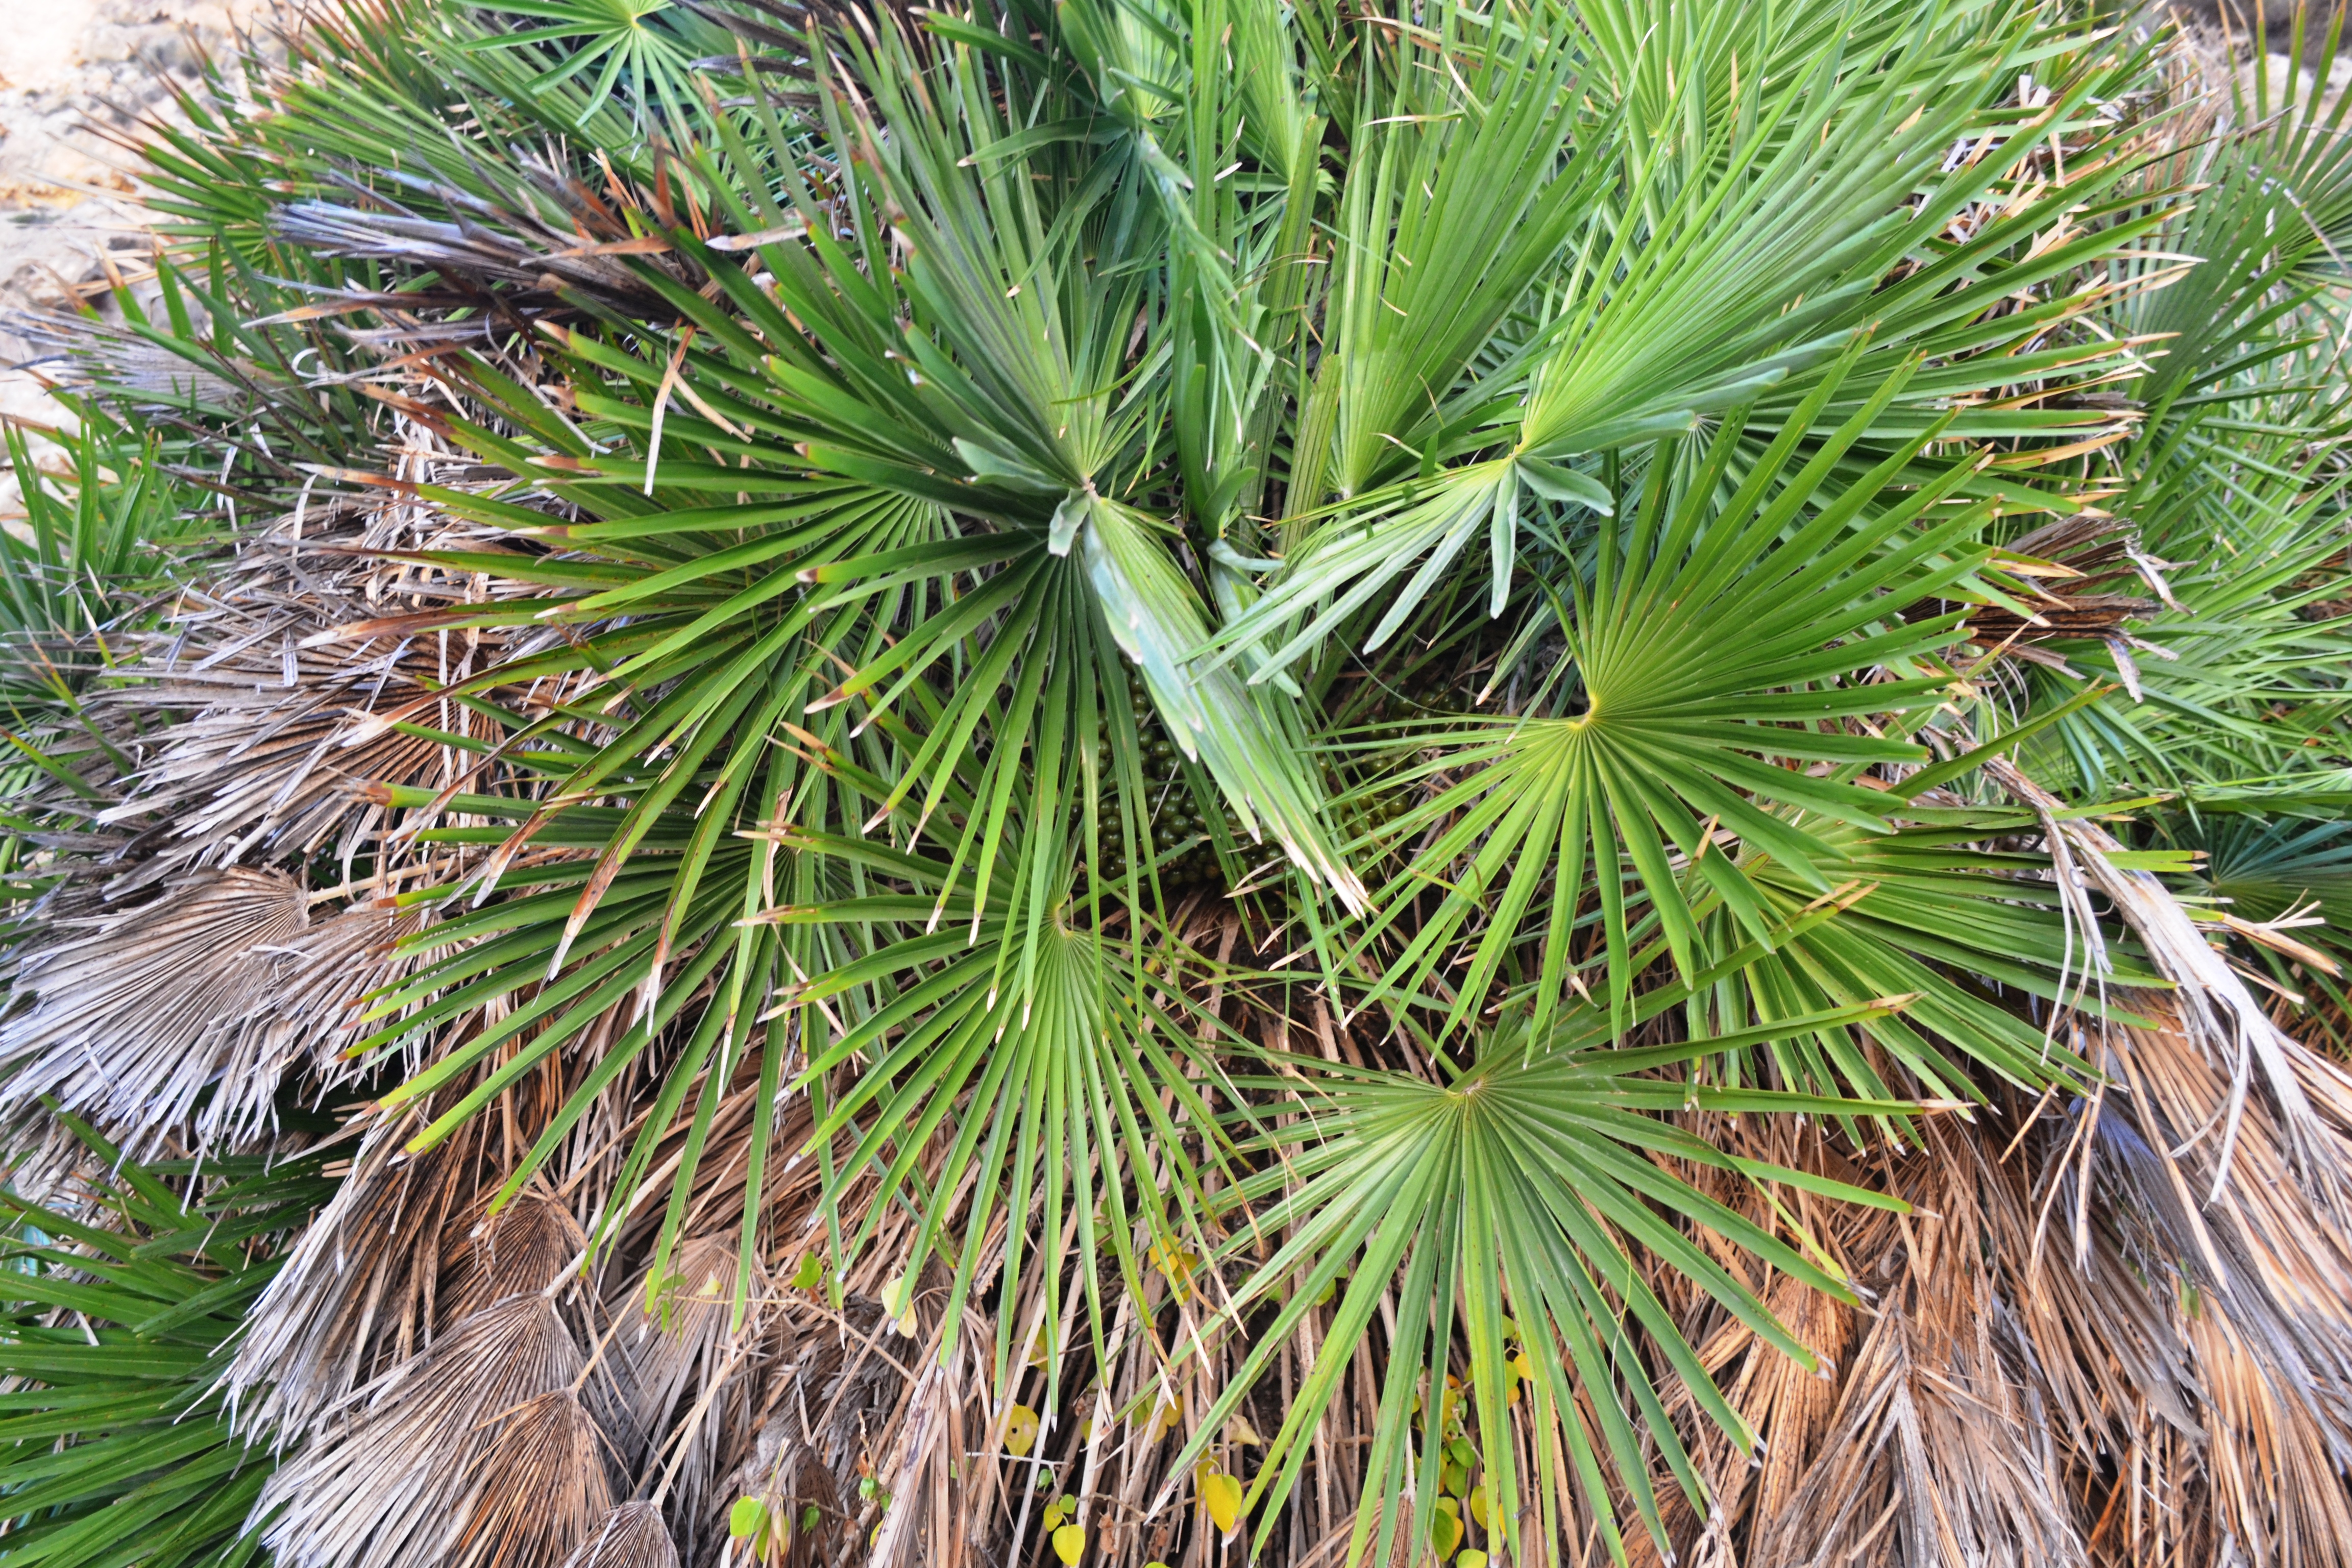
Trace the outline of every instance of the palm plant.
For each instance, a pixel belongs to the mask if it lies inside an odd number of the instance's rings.
[[[215,490],[234,526],[112,637],[14,806],[34,867],[0,1025],[0,1101],[37,1279],[181,1246],[110,1197],[124,1158],[184,1160],[142,1202],[239,1206],[242,1173],[299,1155],[334,1188],[161,1319],[106,1307],[134,1335],[206,1325],[170,1373],[232,1482],[142,1481],[135,1522],[190,1561],[363,1563],[1793,1562],[2334,1563],[2352,1555],[2352,1075],[2334,1060],[2344,847],[2340,237],[2352,200],[2341,100],[2233,98],[2174,46],[2042,4],[1418,4],[992,0],[961,15],[738,0],[352,0],[195,85],[146,150],[169,239],[155,302],[47,326],[90,405],[156,432],[135,471]],[[34,1425],[0,1466],[0,1562],[129,1563],[163,1552],[123,1525],[117,1421],[48,1351],[98,1309],[53,1282],[11,1319]]]

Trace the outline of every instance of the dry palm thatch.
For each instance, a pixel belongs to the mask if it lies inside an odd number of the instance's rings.
[[[643,1274],[626,1280],[612,1310],[621,1324],[615,1352],[631,1368],[633,1424],[641,1433],[672,1433],[663,1468],[666,1479],[684,1478],[685,1496],[703,1501],[724,1432],[742,1419],[736,1406],[750,1391],[745,1360],[758,1352],[760,1313],[740,1330],[736,1322],[738,1250],[733,1235],[723,1234],[691,1237],[665,1267],[657,1260]],[[768,1293],[764,1279],[748,1280],[746,1295],[763,1301]]]
[[[604,1516],[562,1568],[677,1568],[679,1558],[664,1524],[659,1508],[647,1501],[625,1502]]]
[[[511,1294],[543,1291],[574,1268],[587,1251],[587,1237],[567,1206],[545,1192],[529,1189],[493,1215],[480,1199],[456,1245],[446,1248],[438,1289],[446,1296],[446,1321],[460,1320]]]
[[[567,1389],[535,1395],[513,1411],[492,1417],[493,1435],[473,1461],[473,1497],[465,1529],[451,1550],[452,1560],[469,1568],[559,1568],[611,1510],[603,1435],[579,1400]]]
[[[330,1205],[305,1229],[255,1310],[225,1377],[232,1408],[283,1443],[304,1435],[356,1388],[431,1345],[436,1324],[449,1321],[437,1311],[441,1257],[452,1235],[465,1236],[479,1182],[473,1139],[459,1139],[415,1159],[402,1152],[397,1123],[368,1138]],[[525,1292],[545,1287],[553,1275],[537,1284],[517,1281]]]
[[[367,905],[318,918],[300,883],[277,871],[234,868],[181,874],[139,902],[108,909],[92,898],[59,910],[46,938],[17,954],[15,991],[25,1005],[0,1024],[0,1115],[23,1122],[48,1100],[92,1122],[141,1158],[186,1135],[203,1146],[241,1150],[270,1135],[279,1089],[298,1080],[312,1095],[327,1093],[352,1074],[342,1050],[359,1037],[359,1006],[371,993],[403,975],[415,960],[397,946],[419,927],[414,913]]]
[[[475,731],[470,714],[435,694],[499,658],[527,650],[532,639],[436,629],[436,616],[496,592],[483,576],[417,567],[402,557],[417,548],[466,546],[473,531],[445,524],[391,497],[304,505],[247,539],[202,586],[190,588],[110,696],[111,718],[136,757],[124,799],[95,818],[139,835],[115,856],[131,863],[113,869],[116,895],[179,864],[225,865],[257,857],[308,859],[328,849],[346,883],[360,854],[379,861],[374,884],[394,886],[407,867],[394,861],[386,813],[370,787],[476,782],[447,740],[418,734],[425,728],[461,741]],[[439,478],[428,431],[415,427],[404,464]],[[333,634],[353,625],[382,626],[385,635],[355,646]]]
[[[507,1297],[467,1319],[426,1352],[352,1394],[312,1441],[272,1477],[257,1510],[268,1521],[266,1541],[280,1563],[394,1564],[484,1546],[533,1552],[527,1561],[559,1563],[575,1542],[548,1540],[543,1528],[565,1522],[583,1532],[606,1505],[602,1454],[578,1425],[573,1392],[589,1365],[551,1296],[542,1292]],[[534,1462],[565,1470],[565,1485],[528,1493],[501,1489],[518,1468]],[[548,1521],[543,1505],[559,1501],[564,1512]]]
[[[1885,1184],[1916,1205],[1910,1215],[1853,1215],[1800,1202],[1803,1221],[1849,1273],[1865,1305],[1843,1307],[1782,1280],[1764,1288],[1825,1369],[1810,1375],[1708,1305],[1696,1310],[1693,1342],[1764,1441],[1760,1462],[1718,1449],[1710,1458],[1714,1511],[1676,1527],[1695,1562],[1763,1565],[1954,1558],[2013,1563],[2196,1563],[2225,1559],[2234,1542],[2251,1562],[2341,1563],[2346,1492],[2336,1481],[2347,1436],[2337,1349],[2351,1322],[2326,1210],[2285,1165],[2279,1123],[2262,1107],[2248,1114],[2224,1203],[2199,1204],[2231,1089],[2168,996],[2140,993],[2123,1000],[2155,1024],[2112,1028],[2105,1039],[2111,1085],[2063,1110],[2015,1102],[1979,1136],[1950,1124],[1927,1123],[1922,1148],[1882,1163]],[[1790,1164],[1852,1180],[1834,1137],[1721,1129],[1718,1138]],[[2340,1084],[2340,1068],[2309,1058],[2315,1085]]]

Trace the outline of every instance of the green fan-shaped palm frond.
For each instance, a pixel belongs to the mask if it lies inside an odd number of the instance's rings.
[[[1314,1430],[1391,1283],[1399,1293],[1366,1491],[1381,1499],[1376,1558],[1389,1555],[1409,1489],[1412,1518],[1428,1528],[1458,1428],[1466,1427],[1487,1479],[1490,1518],[1517,1521],[1532,1503],[1553,1532],[1556,1489],[1569,1484],[1614,1541],[1609,1477],[1630,1488],[1634,1510],[1655,1529],[1658,1518],[1643,1446],[1654,1442],[1696,1502],[1700,1487],[1623,1324],[1638,1321],[1722,1429],[1744,1447],[1754,1440],[1706,1377],[1630,1248],[1665,1259],[1786,1353],[1809,1363],[1812,1354],[1768,1315],[1745,1284],[1664,1217],[1671,1214],[1751,1250],[1816,1288],[1843,1295],[1843,1285],[1795,1247],[1651,1163],[1654,1152],[1872,1203],[1871,1194],[1723,1154],[1642,1114],[1683,1104],[1755,1112],[1873,1109],[1865,1104],[1771,1091],[1710,1089],[1653,1078],[1650,1070],[1778,1033],[1857,1021],[1883,1009],[1862,1007],[1791,1020],[1756,1035],[1634,1051],[1611,1050],[1605,1014],[1580,1007],[1539,1037],[1516,1021],[1481,1042],[1480,1060],[1448,1082],[1326,1068],[1303,1093],[1309,1115],[1262,1135],[1284,1158],[1237,1189],[1255,1203],[1233,1247],[1270,1233],[1282,1238],[1234,1299],[1232,1313],[1282,1300],[1244,1365],[1244,1376],[1204,1423],[1189,1453],[1200,1450],[1259,1367],[1318,1298],[1352,1271],[1328,1323],[1325,1354],[1290,1407],[1247,1501],[1277,1507],[1297,1479]],[[1537,1439],[1538,1474],[1520,1473],[1507,1413],[1523,1384]],[[1360,1555],[1375,1518],[1361,1516],[1349,1552]],[[1456,1335],[1467,1345],[1467,1377],[1453,1375]],[[1530,1549],[1508,1525],[1496,1531],[1515,1554]],[[1580,1401],[1578,1389],[1619,1388],[1620,1395]],[[1645,1001],[1645,1011],[1672,1005],[1671,990]]]
[[[47,1205],[9,1194],[0,1361],[12,1384],[0,1405],[0,1495],[5,1495],[10,1560],[76,1568],[134,1562],[230,1567],[261,1558],[247,1516],[275,1462],[235,1435],[215,1384],[225,1351],[278,1266],[279,1246],[334,1190],[315,1156],[277,1164],[257,1158],[141,1166],[78,1123],[71,1123],[93,1159],[110,1168],[85,1192],[60,1192]]]

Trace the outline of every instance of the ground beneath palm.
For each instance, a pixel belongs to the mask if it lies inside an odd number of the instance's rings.
[[[167,78],[186,74],[204,50],[221,51],[235,26],[250,26],[268,10],[263,0],[0,0],[0,417],[55,427],[61,412],[45,399],[37,366],[19,367],[26,350],[5,319],[9,312],[58,301],[74,290],[102,294],[110,260],[120,274],[136,278],[151,246],[127,158],[91,128],[98,125],[131,129],[143,118],[172,113]],[[0,461],[0,521],[21,510],[15,483]],[[55,449],[42,442],[44,468],[55,461]]]

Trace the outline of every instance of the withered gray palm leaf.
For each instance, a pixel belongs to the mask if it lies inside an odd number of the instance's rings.
[[[635,1500],[622,1504],[598,1521],[586,1539],[563,1563],[562,1568],[678,1568],[679,1557],[662,1520],[660,1509],[649,1501]]]
[[[601,1457],[593,1483],[567,1471],[563,1487],[549,1497],[497,1490],[492,1482],[514,1479],[511,1466],[554,1462],[536,1443],[556,1442],[561,1455],[584,1452],[572,1408],[542,1404],[532,1425],[517,1427],[516,1419],[537,1400],[571,1403],[589,1363],[552,1300],[543,1292],[509,1297],[471,1316],[424,1353],[349,1396],[305,1447],[274,1473],[256,1509],[270,1552],[290,1568],[384,1567],[445,1558],[517,1531],[553,1564],[564,1554],[537,1534],[546,1506],[564,1507],[583,1528],[600,1510],[580,1511],[602,1494]],[[511,1429],[517,1442],[502,1450],[501,1436]]]
[[[233,867],[183,874],[122,907],[89,896],[58,910],[41,939],[16,954],[14,989],[21,1005],[0,1023],[0,1117],[24,1121],[51,1098],[142,1158],[190,1133],[205,1147],[246,1148],[271,1134],[278,1094],[296,1079],[315,1098],[351,1078],[355,1067],[341,1052],[360,1037],[361,1005],[372,992],[405,973],[415,959],[397,946],[420,926],[415,913],[365,906],[317,917],[302,884],[278,871]]]

